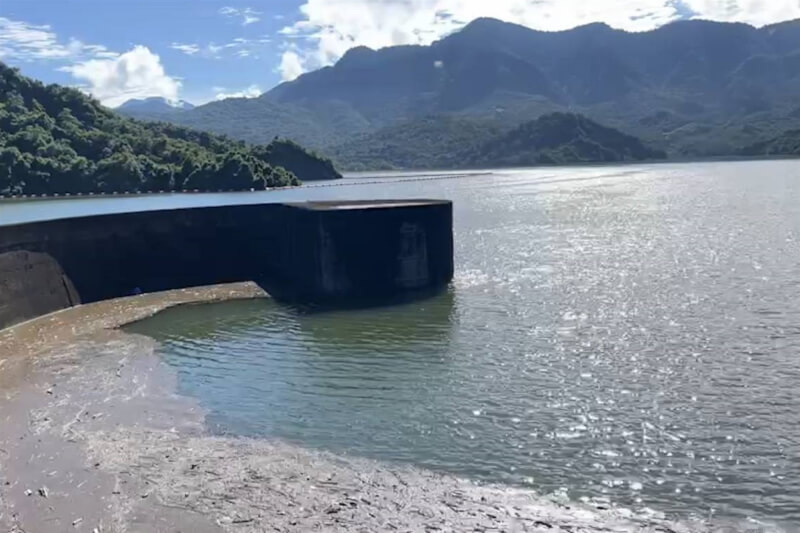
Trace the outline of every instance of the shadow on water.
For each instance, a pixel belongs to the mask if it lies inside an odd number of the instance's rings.
[[[439,343],[450,334],[456,315],[456,294],[453,288],[424,295],[420,294],[380,305],[375,302],[363,302],[347,306],[300,305],[283,303],[270,299],[261,299],[205,304],[190,304],[166,310],[154,316],[124,327],[127,332],[148,335],[158,340],[168,342],[177,339],[200,343],[226,336],[235,325],[236,334],[249,333],[265,325],[279,326],[282,332],[290,332],[309,337],[317,344],[341,347],[363,348],[364,336],[388,339],[399,338],[408,343]]]
[[[302,335],[307,336],[322,356],[327,348],[375,356],[374,347],[383,345],[385,349],[403,342],[407,347],[420,346],[432,347],[444,345],[449,338],[456,317],[455,295],[452,289],[429,298],[397,301],[390,305],[363,305],[336,309],[329,307],[313,307],[297,308],[296,321]]]

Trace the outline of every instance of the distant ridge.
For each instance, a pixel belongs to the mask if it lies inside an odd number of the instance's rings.
[[[186,111],[196,108],[193,104],[183,100],[171,101],[161,97],[149,97],[142,99],[132,99],[128,100],[119,106],[115,108],[118,112],[144,114],[152,113],[156,114],[169,113],[180,111]]]

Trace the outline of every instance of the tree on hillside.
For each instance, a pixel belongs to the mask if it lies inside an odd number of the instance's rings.
[[[250,147],[239,141],[162,123],[145,123],[119,116],[78,91],[54,85],[45,86],[0,63],[0,195],[29,194],[139,192],[182,189],[188,187],[206,190],[232,189],[245,190],[300,184],[296,176],[260,158],[266,148]]]

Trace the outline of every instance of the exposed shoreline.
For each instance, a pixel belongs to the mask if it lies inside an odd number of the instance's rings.
[[[174,290],[158,293],[146,294],[136,297],[116,299],[68,308],[29,320],[0,331],[0,359],[16,356],[36,354],[40,350],[57,348],[62,342],[71,342],[76,338],[103,330],[111,330],[143,320],[171,307],[196,303],[205,303],[241,299],[265,298],[269,296],[254,283],[239,283],[235,284]]]
[[[156,354],[156,341],[115,329],[177,305],[267,296],[252,283],[151,294],[73,308],[0,331],[0,516],[0,530],[15,532],[79,531],[117,532],[398,531],[651,531],[655,532],[742,531],[742,524],[729,528],[699,523],[676,524],[661,517],[555,501],[527,491],[501,487],[482,487],[465,480],[417,469],[311,451],[278,441],[209,436],[204,425],[205,413],[194,400],[176,394],[177,376]]]

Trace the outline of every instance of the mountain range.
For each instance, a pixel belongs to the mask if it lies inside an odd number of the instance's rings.
[[[800,21],[795,21],[759,28],[743,24],[696,20],[675,22],[649,32],[629,33],[598,23],[560,32],[543,32],[493,19],[477,19],[458,32],[427,46],[400,46],[374,50],[362,47],[351,49],[335,65],[312,72],[277,87],[258,98],[222,100],[188,110],[137,114],[225,134],[254,143],[267,143],[277,136],[287,137],[329,155],[349,167],[420,167],[438,163],[430,158],[391,155],[411,145],[415,132],[430,135],[432,126],[448,139],[440,139],[440,145],[492,142],[486,134],[507,135],[541,116],[556,112],[582,114],[592,120],[636,136],[670,156],[697,157],[739,154],[795,128],[800,115]],[[375,162],[375,152],[386,156]],[[466,138],[462,124],[473,137]]]
[[[183,100],[171,101],[161,97],[150,97],[142,99],[130,99],[115,109],[118,111],[132,115],[139,114],[166,114],[178,111],[192,110],[195,106],[189,102]]]

